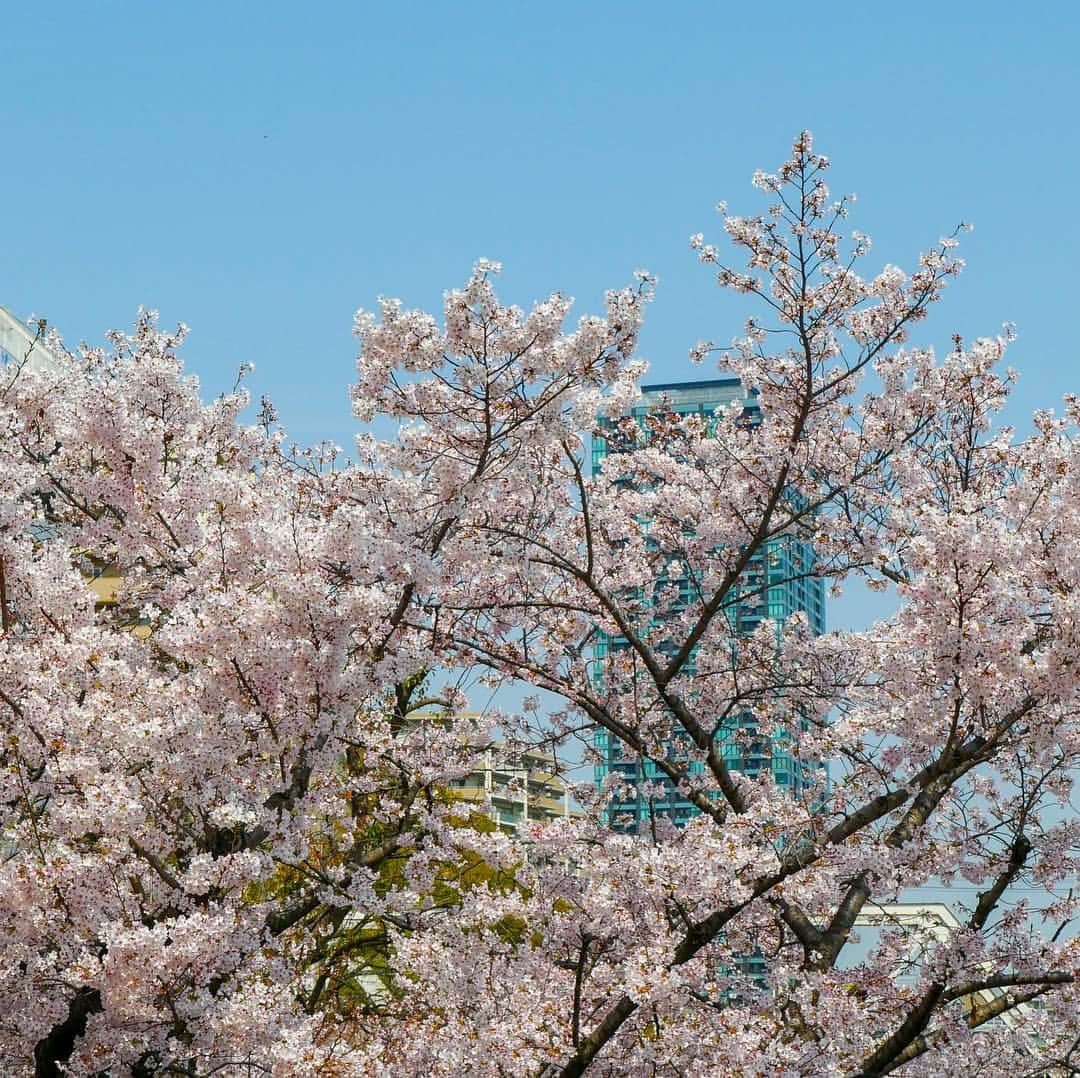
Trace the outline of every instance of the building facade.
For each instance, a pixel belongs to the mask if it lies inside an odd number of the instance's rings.
[[[56,365],[56,359],[42,340],[44,325],[32,327],[17,318],[5,308],[0,305],[0,368],[12,365],[28,364],[31,368],[41,371],[48,371]]]
[[[551,756],[535,751],[524,751],[509,760],[494,746],[485,750],[483,762],[466,777],[450,781],[449,788],[453,796],[465,801],[489,805],[492,820],[504,831],[514,832],[533,823],[546,823],[561,818],[570,818],[581,814],[571,804],[568,788],[555,772],[556,764]]]
[[[467,774],[447,782],[445,790],[454,799],[475,804],[504,831],[512,832],[531,823],[546,823],[556,819],[580,817],[580,810],[572,805],[568,788],[559,774],[560,767],[552,755],[530,749],[509,752],[499,741],[474,745],[483,754],[474,768]],[[420,712],[409,714],[408,727],[413,730],[427,726],[445,726],[448,718],[443,712]],[[479,713],[459,712],[456,717],[466,719],[480,718]]]
[[[774,540],[747,566],[745,583],[748,599],[735,605],[728,617],[735,636],[751,634],[766,617],[780,624],[799,611],[806,614],[811,632],[819,634],[825,631],[825,597],[822,579],[814,575],[814,553],[809,544],[790,536]],[[608,804],[608,818],[611,825],[630,830],[642,830],[653,816],[664,815],[682,826],[699,811],[679,794],[673,783],[651,762],[626,758],[621,741],[602,730],[595,735],[599,761],[595,767],[595,782],[603,786],[613,774],[622,779],[624,793]],[[824,765],[801,762],[785,746],[786,734],[757,737],[755,720],[748,712],[734,717],[721,745],[722,756],[731,769],[755,778],[770,770],[775,783],[797,797],[825,783]],[[629,415],[642,427],[649,414],[700,415],[706,420],[735,403],[741,403],[746,424],[753,428],[758,414],[753,394],[746,394],[738,378],[727,378],[691,382],[642,386],[642,399]],[[594,656],[595,678],[602,679],[605,656],[625,645],[619,638],[601,637]],[[594,475],[599,472],[605,455],[613,451],[613,440],[600,435],[593,439],[591,468]],[[644,784],[664,792],[646,801],[638,791]],[[691,761],[690,773],[701,772],[703,764]]]

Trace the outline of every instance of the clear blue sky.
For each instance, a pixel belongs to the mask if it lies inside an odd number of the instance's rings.
[[[0,243],[0,301],[20,315],[44,314],[73,341],[130,323],[140,303],[194,329],[186,356],[210,394],[228,386],[239,362],[256,361],[252,389],[271,393],[291,434],[301,442],[329,436],[349,447],[353,429],[343,388],[353,376],[352,312],[386,294],[432,308],[481,255],[504,261],[503,294],[524,305],[556,288],[577,297],[580,311],[598,309],[604,289],[629,282],[634,267],[648,267],[661,279],[641,346],[656,379],[702,376],[685,357],[702,336],[726,341],[739,329],[745,310],[721,294],[686,246],[690,232],[721,235],[713,204],[724,197],[736,211],[759,205],[747,182],[753,168],[778,165],[794,133],[806,126],[833,160],[833,190],[860,194],[852,225],[875,237],[874,257],[909,267],[919,251],[963,219],[977,226],[963,247],[970,268],[919,339],[947,346],[950,333],[994,334],[1006,318],[1019,324],[1012,362],[1024,375],[1013,418],[1080,388],[1075,324],[1078,240],[1080,5],[1062,0],[1021,8],[1015,3],[854,4],[608,3],[69,3],[3,3],[3,234]]]
[[[1080,389],[1080,269],[1080,5],[1073,0],[887,3],[473,2],[100,2],[2,0],[0,303],[21,315],[45,315],[73,341],[129,325],[139,304],[193,327],[186,358],[211,394],[229,387],[240,362],[255,360],[252,390],[270,392],[296,441],[329,437],[350,448],[353,427],[344,390],[353,375],[352,312],[386,294],[433,309],[481,255],[504,262],[503,294],[524,306],[556,289],[575,296],[582,311],[599,309],[604,289],[629,283],[634,267],[646,267],[661,277],[641,345],[657,381],[704,375],[685,356],[699,338],[731,339],[747,312],[722,294],[686,246],[690,233],[722,234],[714,203],[725,198],[736,213],[759,205],[748,181],[754,168],[778,165],[797,131],[808,126],[833,162],[832,189],[859,195],[851,225],[874,236],[874,258],[903,265],[963,219],[976,223],[961,250],[970,267],[915,339],[947,348],[950,334],[991,335],[1008,319],[1019,327],[1009,361],[1023,373],[1011,420]],[[860,625],[885,607],[855,587],[828,611],[832,626]]]

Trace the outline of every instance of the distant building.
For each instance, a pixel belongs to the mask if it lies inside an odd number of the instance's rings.
[[[570,818],[581,814],[571,804],[567,787],[554,771],[556,766],[552,756],[531,750],[518,754],[508,763],[497,745],[486,749],[483,764],[463,778],[451,781],[449,787],[454,796],[466,801],[490,803],[492,820],[502,829],[513,832],[532,823],[546,823],[561,818]]]
[[[57,361],[55,356],[44,343],[42,329],[29,326],[0,305],[0,365],[21,364],[25,362],[36,370],[47,370],[56,365]]]
[[[917,968],[922,965],[926,956],[923,952],[928,943],[947,945],[954,936],[965,931],[965,925],[956,915],[950,906],[942,902],[901,901],[881,904],[869,903],[858,916],[855,922],[856,927],[876,929],[903,929],[911,938],[911,956]],[[1023,1029],[1025,1023],[1030,1021],[1038,1009],[1039,1003],[1020,1003],[994,1020],[1011,1029]],[[990,1005],[1007,993],[1007,988],[980,989],[961,1000],[965,1010],[968,1014],[978,1005]],[[1024,1050],[1031,1056],[1039,1056],[1039,1044],[1028,1037],[1024,1044]],[[988,964],[982,964],[987,975],[999,972]],[[1054,1071],[1039,1071],[1045,1074],[1059,1073]]]
[[[498,743],[493,743],[484,749],[482,763],[467,775],[449,782],[446,787],[455,798],[479,804],[489,804],[492,818],[497,825],[508,832],[533,822],[545,823],[560,818],[572,818],[580,815],[580,811],[571,805],[569,791],[557,772],[557,764],[552,756],[533,749],[510,753]],[[415,713],[409,717],[409,724],[445,723],[444,715],[434,713]]]
[[[25,364],[27,368],[44,373],[58,370],[59,363],[55,354],[45,343],[44,324],[29,325],[16,317],[7,309],[0,305],[0,371],[13,370]],[[112,606],[116,601],[121,578],[115,566],[107,564],[98,564],[87,560],[83,567],[87,580],[101,606]]]
[[[777,538],[748,564],[743,585],[750,594],[728,614],[736,635],[751,634],[765,617],[781,623],[797,612],[805,612],[812,633],[819,634],[825,630],[825,601],[823,581],[813,574],[814,552],[806,542],[793,538]],[[605,731],[597,732],[596,743],[601,759],[595,770],[595,782],[601,786],[613,772],[625,780],[625,788],[631,791],[608,804],[608,818],[613,824],[639,830],[651,814],[667,816],[682,825],[699,811],[680,794],[672,782],[651,761],[625,760],[622,742]],[[746,712],[734,718],[720,748],[729,768],[754,777],[769,769],[776,784],[799,797],[811,781],[823,782],[823,765],[806,765],[784,749],[784,735],[755,738],[756,721]],[[701,415],[706,421],[734,403],[741,403],[748,427],[758,423],[758,408],[753,394],[746,394],[738,378],[731,378],[643,386],[641,403],[628,414],[642,428],[649,414]],[[622,638],[603,636],[595,652],[594,678],[602,680],[605,657],[627,646]],[[600,434],[592,440],[592,474],[597,474],[607,453],[619,451],[617,438]],[[664,795],[648,804],[636,792],[643,783],[661,787]],[[691,762],[691,773],[701,773],[704,764]],[[606,420],[607,428],[614,434],[617,420]]]

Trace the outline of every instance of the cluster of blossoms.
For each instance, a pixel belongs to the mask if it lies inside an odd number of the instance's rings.
[[[638,398],[637,332],[654,284],[646,273],[568,331],[571,301],[558,293],[526,312],[498,301],[490,261],[446,297],[442,321],[389,300],[359,318],[355,416],[398,421],[395,438],[357,437],[355,461],[342,463],[335,447],[289,451],[269,403],[249,426],[243,386],[207,405],[177,356],[185,332],[164,333],[149,313],[105,349],[70,351],[51,337],[49,364],[16,363],[0,372],[0,830],[0,1045],[9,1073],[354,1075],[958,1074],[1079,1067],[1075,980],[1080,948],[1070,932],[1080,830],[1068,807],[1080,751],[1080,401],[1038,416],[1026,440],[994,426],[1013,377],[1000,369],[1007,336],[936,353],[906,345],[907,334],[962,266],[947,236],[911,271],[858,272],[870,240],[838,232],[850,200],[830,203],[821,158],[804,132],[778,172],[754,177],[770,204],[761,216],[724,218],[746,266],[731,269],[701,236],[691,242],[722,284],[753,296],[763,307],[721,359],[758,404],[753,426],[736,406],[706,422],[656,414],[641,429],[616,422]],[[484,720],[469,714],[458,677],[552,693],[564,703],[537,728],[538,700],[500,721],[508,752],[605,736],[700,810],[680,829],[662,815],[633,835],[611,825],[603,791],[579,785],[580,815],[507,835],[452,793],[485,754]],[[812,545],[819,576],[894,590],[898,612],[867,631],[811,635],[802,617],[737,636],[732,611],[763,598],[747,569],[786,537]],[[831,785],[796,794],[733,769],[720,747],[740,713],[802,760],[830,763]],[[957,884],[959,930],[944,939],[898,923],[851,956],[858,918],[923,883]],[[584,434],[619,440],[595,476],[583,465]],[[622,642],[598,662],[600,638]]]

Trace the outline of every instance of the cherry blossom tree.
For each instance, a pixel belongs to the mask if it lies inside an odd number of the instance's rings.
[[[654,284],[646,274],[568,330],[569,300],[557,294],[526,312],[498,302],[490,262],[446,298],[442,322],[392,301],[360,317],[355,416],[398,423],[394,439],[361,433],[351,463],[330,446],[290,451],[268,402],[249,425],[244,386],[206,405],[177,356],[185,332],[164,333],[149,314],[103,349],[68,351],[52,336],[50,365],[12,364],[0,384],[0,559],[3,863],[0,867],[0,1042],[11,1073],[556,1075],[1072,1073],[1080,1069],[1073,892],[1079,836],[1071,801],[1078,737],[1080,475],[1074,398],[1021,439],[997,420],[1014,375],[1000,367],[1009,336],[954,343],[941,357],[907,339],[961,265],[947,236],[907,275],[892,265],[866,276],[869,240],[842,232],[849,206],[828,196],[825,161],[803,133],[778,173],[754,175],[768,205],[759,217],[723,216],[742,268],[697,236],[691,247],[757,310],[720,362],[756,399],[753,424],[738,405],[708,421],[656,412],[643,426],[619,422],[638,398],[637,332]],[[461,676],[563,700],[492,717],[508,747],[610,744],[673,784],[700,812],[682,828],[661,814],[631,833],[605,809],[614,789],[576,785],[582,816],[508,835],[464,809],[451,784],[476,766],[489,732],[468,711]],[[740,636],[733,613],[777,582],[749,572],[785,536],[813,545],[817,573],[836,589],[856,578],[896,596],[897,613],[866,631],[812,635],[801,616]],[[855,948],[858,918],[925,883],[955,884],[960,929],[944,937],[898,922]],[[724,749],[740,716],[828,781],[793,793],[732,768]],[[117,594],[96,602],[88,580],[105,565],[119,571]],[[612,440],[597,476],[583,462],[591,435]]]

